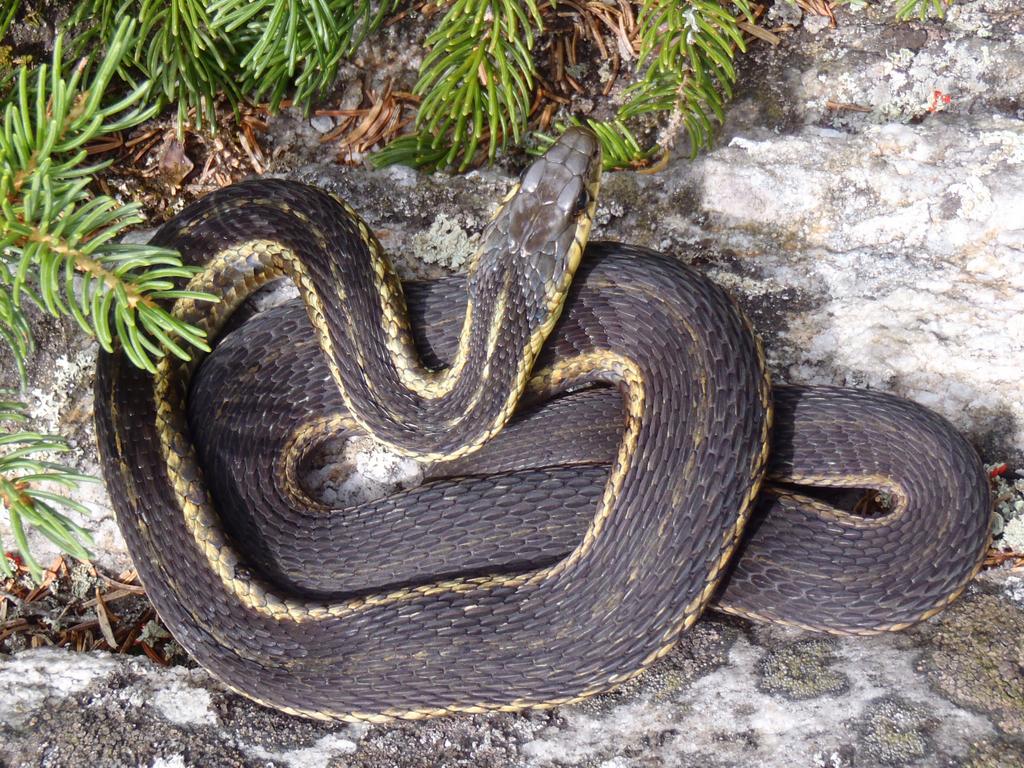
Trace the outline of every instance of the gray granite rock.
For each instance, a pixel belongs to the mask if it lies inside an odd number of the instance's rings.
[[[607,175],[595,235],[668,250],[701,267],[735,293],[765,337],[774,376],[781,381],[869,386],[913,398],[944,414],[965,431],[988,461],[1024,466],[1024,137],[1020,82],[1024,73],[1024,18],[1016,0],[958,0],[945,23],[891,23],[891,1],[840,13],[836,31],[814,22],[786,36],[778,48],[759,47],[742,65],[740,86],[718,145],[693,162],[677,158],[659,175]],[[1024,756],[1024,576],[992,571],[948,611],[907,633],[867,638],[829,638],[713,617],[704,620],[653,670],[619,691],[555,711],[364,727],[317,724],[273,713],[223,689],[202,670],[158,667],[143,659],[40,649],[0,658],[0,766],[503,766],[637,768],[644,766],[1022,766]],[[271,124],[277,172],[340,191],[367,219],[408,276],[431,276],[463,267],[485,222],[513,179],[502,171],[425,176],[400,167],[379,172],[334,166],[309,120],[287,115]],[[90,419],[93,344],[68,323],[38,322],[41,350],[33,362],[31,403],[41,426],[70,435],[81,467],[96,471]],[[94,512],[98,563],[116,571],[129,564],[102,488],[94,486],[81,497]],[[374,483],[385,484],[407,469],[369,452]],[[1016,503],[1011,476],[1006,508]]]
[[[443,766],[558,768],[562,766],[640,767],[809,766],[1018,766],[1024,734],[1024,614],[1013,596],[1019,576],[993,572],[977,581],[962,600],[933,620],[902,634],[827,639],[794,630],[708,616],[683,638],[675,650],[643,676],[620,690],[550,712],[446,718],[427,722],[370,726],[315,723],[269,711],[229,692],[202,669],[164,668],[140,658],[44,649],[20,653],[0,665],[0,766],[67,766],[83,760],[110,768],[136,766],[414,767]]]

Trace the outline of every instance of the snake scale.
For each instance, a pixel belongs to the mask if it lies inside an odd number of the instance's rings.
[[[203,269],[189,285],[221,297],[215,306],[179,299],[173,311],[217,337],[253,291],[285,275],[297,283],[301,301],[263,312],[226,334],[204,361],[161,360],[155,376],[132,366],[122,351],[99,355],[96,383],[96,424],[104,474],[122,531],[147,592],[176,641],[225,684],[264,704],[309,717],[370,721],[558,705],[590,696],[630,679],[665,654],[706,608],[841,634],[896,630],[935,614],[958,595],[976,571],[988,541],[990,506],[987,478],[974,450],[946,421],[917,404],[879,393],[822,387],[770,387],[760,342],[726,291],[677,259],[625,244],[587,242],[598,189],[601,154],[591,132],[572,128],[527,170],[487,229],[468,277],[401,284],[372,234],[351,208],[323,191],[286,180],[255,180],[212,193],[163,226],[154,239]],[[304,459],[325,438],[362,431],[401,452],[433,463],[423,486],[345,510],[328,510],[304,491],[301,478]],[[890,509],[869,515],[846,511],[836,494],[865,487],[888,493]]]

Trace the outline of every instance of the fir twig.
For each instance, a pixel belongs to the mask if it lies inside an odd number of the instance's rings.
[[[93,196],[87,189],[90,180],[106,163],[88,165],[85,145],[96,138],[131,127],[153,116],[157,108],[142,106],[149,89],[145,82],[112,104],[105,104],[111,80],[134,36],[134,22],[127,20],[121,23],[104,60],[93,73],[84,60],[65,79],[62,62],[62,40],[58,36],[51,66],[41,65],[32,76],[23,66],[5,112],[0,142],[0,289],[0,334],[12,349],[20,371],[31,344],[20,303],[26,298],[54,315],[70,315],[108,351],[116,335],[133,363],[154,371],[153,360],[168,351],[186,358],[188,345],[207,350],[202,333],[171,316],[160,302],[186,295],[201,299],[213,299],[205,294],[188,294],[178,289],[175,281],[193,275],[196,269],[184,266],[175,252],[146,245],[113,243],[126,228],[144,220],[137,204],[122,206],[108,196]]]
[[[35,581],[41,579],[43,568],[30,552],[25,531],[25,524],[33,526],[63,551],[79,559],[88,559],[90,554],[87,548],[92,542],[89,532],[59,511],[58,506],[88,517],[89,510],[83,505],[47,488],[51,485],[71,491],[84,482],[95,482],[95,479],[49,459],[52,454],[71,450],[61,437],[21,430],[19,426],[27,421],[26,407],[18,402],[4,399],[0,395],[0,423],[14,428],[0,435],[0,504],[7,512],[16,546]],[[0,541],[0,573],[10,576],[13,572]]]
[[[213,0],[81,0],[71,21],[87,27],[78,44],[78,51],[109,46],[121,18],[139,18],[140,26],[129,56],[118,72],[127,83],[146,78],[154,83],[154,92],[165,104],[177,104],[179,127],[188,123],[215,126],[215,99],[222,94],[234,108],[244,96],[269,99],[272,111],[277,109],[290,88],[292,103],[307,107],[333,83],[341,59],[354,51],[357,45],[395,9],[398,0]]]
[[[152,83],[151,99],[177,106],[179,126],[183,126],[193,118],[197,126],[216,124],[215,102],[218,94],[223,94],[233,106],[242,96],[237,76],[238,58],[236,46],[230,38],[215,33],[204,0],[81,0],[72,19],[73,24],[87,24],[85,31],[76,41],[76,53],[101,50],[105,56],[120,32],[122,19],[139,19],[138,31],[131,36],[127,50],[122,54],[118,70],[123,80],[131,86],[141,79]]]
[[[695,154],[710,142],[716,122],[724,121],[724,106],[731,94],[736,75],[732,62],[737,52],[745,49],[740,21],[753,22],[752,10],[746,0],[736,0],[741,16],[734,17],[719,0],[691,0],[683,4],[670,0],[646,0],[638,16],[639,38],[638,69],[643,73],[641,78],[625,90],[626,103],[619,108],[614,118],[602,121],[587,118],[584,122],[596,132],[603,146],[605,169],[645,166],[664,149],[657,144],[646,146],[637,138],[633,128],[647,114],[667,114],[669,126],[680,124],[686,129],[690,140],[690,153]],[[538,151],[542,151],[555,140],[551,134],[537,133]],[[580,119],[572,118],[567,122],[556,122],[554,127],[560,131],[568,124],[581,124]]]
[[[535,73],[533,49],[536,36],[543,26],[539,10],[534,0],[456,0],[426,41],[429,52],[422,62],[414,93],[423,97],[416,120],[417,134],[394,141],[373,159],[376,165],[400,163],[432,167],[456,166],[463,171],[471,165],[482,142],[486,142],[486,158],[492,161],[499,147],[504,147],[509,140],[520,143],[524,135],[531,105]]]
[[[307,106],[312,99],[323,94],[334,81],[340,60],[353,52],[369,32],[373,31],[398,4],[398,0],[382,0],[374,10],[369,0],[214,0],[209,6],[214,31],[231,40],[233,47],[247,52],[239,63],[245,79],[243,90],[259,98],[268,98],[272,110],[277,110],[290,85],[294,87],[292,102]]]
[[[681,120],[689,135],[692,155],[709,143],[715,121],[724,121],[724,104],[730,98],[736,75],[732,63],[736,50],[745,51],[745,42],[736,17],[717,0],[690,0],[686,5],[668,0],[647,0],[638,17],[641,43],[638,67],[646,67],[643,78],[627,90],[628,100],[616,117],[626,121],[651,111],[668,112]],[[747,0],[735,0],[735,5],[747,21],[753,21],[753,14]]]

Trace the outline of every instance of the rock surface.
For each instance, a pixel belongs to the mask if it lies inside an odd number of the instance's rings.
[[[1024,17],[1016,0],[958,0],[945,23],[892,23],[892,2],[840,12],[836,31],[811,20],[776,48],[758,47],[743,64],[741,84],[717,146],[694,161],[676,159],[659,175],[606,175],[595,235],[663,249],[700,266],[737,295],[765,338],[773,373],[779,381],[869,386],[916,399],[948,417],[972,439],[986,461],[1024,465],[1024,104]],[[0,659],[0,766],[220,766],[649,766],[1021,766],[1024,757],[1024,576],[995,571],[979,580],[953,609],[902,635],[840,640],[713,617],[700,623],[657,668],[627,689],[556,711],[368,727],[322,725],[271,713],[223,689],[202,670],[158,667],[143,659],[36,649]],[[278,172],[338,191],[358,208],[408,275],[427,276],[463,266],[490,212],[512,181],[508,174],[490,170],[460,177],[422,176],[401,167],[378,172],[335,166],[309,121],[289,115],[271,125]],[[39,322],[40,350],[32,366],[32,403],[40,427],[70,435],[83,469],[96,472],[91,425],[92,344],[74,326]],[[97,535],[97,563],[116,572],[129,564],[105,495],[99,485],[82,491]],[[53,551],[33,542],[42,561]]]
[[[1019,643],[1024,624],[1020,595],[1024,577],[990,574],[974,584],[964,598],[939,617],[906,633],[865,638],[823,638],[802,632],[714,617],[705,619],[645,676],[620,690],[550,712],[446,718],[429,722],[371,726],[314,723],[269,711],[227,691],[201,669],[161,668],[144,659],[48,649],[22,652],[0,666],[0,766],[66,766],[88,755],[93,766],[137,766],[368,767],[421,768],[444,766],[558,768],[562,766],[720,768],[727,766],[1019,766],[1024,758],[1024,650]]]
[[[777,48],[754,48],[718,146],[693,161],[679,157],[659,174],[607,173],[593,235],[662,249],[700,266],[737,296],[764,337],[773,373],[780,382],[870,386],[914,399],[949,417],[979,448],[985,460],[1024,468],[1024,406],[1020,370],[1024,346],[1024,105],[1003,97],[1002,84],[1024,79],[1024,21],[1014,0],[980,0],[955,4],[946,23],[892,23],[892,2],[841,15],[837,31],[805,27]],[[338,166],[309,120],[288,114],[272,123],[270,137],[277,172],[332,189],[354,203],[408,277],[428,277],[463,268],[486,221],[512,181],[511,175],[489,170],[456,177],[422,175],[401,166],[378,171]],[[851,126],[820,106],[830,98],[874,105],[880,84],[863,59],[879,65],[909,41],[934,58],[983,41],[999,49],[999,60],[978,65],[978,78],[994,85],[989,95],[965,82],[970,101],[955,100],[930,113],[930,104],[897,114],[871,112]],[[32,363],[30,401],[38,427],[67,435],[83,470],[97,473],[91,425],[91,377],[95,346],[71,321],[58,325],[47,319],[36,323],[41,348]],[[86,487],[79,498],[91,508],[99,563],[118,570],[129,565],[101,487]],[[814,77],[818,90],[808,91],[802,72],[828,61],[845,63]],[[43,541],[32,540],[42,559],[56,553]],[[889,78],[900,83],[911,74],[894,65]],[[857,93],[830,97],[840,81]],[[14,383],[4,365],[0,387]],[[0,520],[0,538],[11,540],[5,521]],[[780,104],[789,110],[784,118],[771,116]]]

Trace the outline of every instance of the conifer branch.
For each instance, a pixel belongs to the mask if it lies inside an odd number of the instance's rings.
[[[85,28],[76,39],[75,52],[80,55],[109,50],[120,33],[123,19],[139,19],[137,29],[130,39],[121,39],[127,46],[119,58],[118,74],[132,89],[139,80],[150,83],[150,100],[159,108],[166,104],[176,105],[180,127],[190,123],[216,125],[215,101],[221,93],[235,106],[243,95],[237,79],[238,54],[234,41],[214,32],[204,0],[80,0],[71,22]]]
[[[471,165],[481,144],[486,141],[485,157],[492,162],[497,151],[511,140],[519,144],[524,137],[533,96],[535,69],[533,49],[536,36],[544,27],[536,0],[456,0],[426,41],[429,52],[422,62],[414,93],[423,97],[416,120],[417,133],[392,143],[373,159],[376,165],[396,163],[433,167],[457,166],[462,171]]]
[[[358,46],[397,6],[399,0],[381,0],[375,10],[369,0],[215,0],[209,5],[213,31],[231,42],[233,47],[246,52],[238,63],[244,78],[243,91],[256,97],[269,99],[272,110],[276,110],[290,87],[294,88],[291,99],[304,107],[332,86],[341,58],[352,54]]]
[[[81,504],[65,497],[52,487],[73,490],[83,483],[97,481],[91,477],[52,460],[51,455],[70,451],[67,443],[61,437],[23,430],[19,427],[27,421],[27,408],[21,403],[0,397],[0,425],[6,426],[8,431],[0,433],[0,505],[7,513],[16,546],[31,574],[38,582],[44,569],[30,552],[25,531],[26,523],[35,528],[63,551],[79,559],[88,559],[90,554],[87,548],[92,542],[89,532],[57,509],[61,507],[87,517],[90,511]],[[10,577],[13,572],[4,551],[4,543],[0,540],[0,573]]]
[[[134,40],[135,24],[127,19],[120,25],[104,61],[92,72],[84,59],[64,78],[61,37],[57,39],[52,64],[39,66],[33,74],[23,67],[4,111],[4,124],[0,143],[0,335],[11,349],[21,374],[32,343],[20,305],[26,298],[52,315],[70,315],[109,352],[116,335],[134,364],[151,370],[165,350],[187,358],[187,346],[207,349],[202,333],[172,317],[161,302],[183,295],[176,282],[195,273],[196,269],[184,266],[176,252],[150,246],[114,242],[128,227],[144,221],[137,204],[121,205],[109,197],[92,195],[87,184],[107,163],[89,163],[86,143],[140,123],[156,114],[157,106],[144,106],[149,84],[144,83],[111,104],[105,103],[112,77]],[[213,298],[196,293],[195,298]]]
[[[215,101],[220,94],[235,108],[243,97],[266,98],[274,111],[289,92],[292,102],[305,107],[328,89],[336,77],[339,63],[398,6],[396,0],[231,0],[81,0],[71,21],[86,28],[75,48],[81,53],[110,45],[120,18],[139,18],[140,24],[137,36],[118,74],[130,85],[140,78],[153,82],[153,96],[165,104],[177,105],[179,125],[216,126]]]
[[[692,155],[709,143],[715,122],[724,121],[724,105],[731,95],[736,76],[732,62],[737,51],[745,51],[745,45],[739,25],[740,20],[753,21],[753,14],[747,0],[734,0],[742,16],[737,18],[717,0],[692,0],[684,4],[668,0],[646,0],[638,16],[641,43],[638,68],[645,69],[643,78],[627,90],[628,101],[618,112],[617,119],[626,121],[648,112],[667,112],[681,121],[689,135]]]

